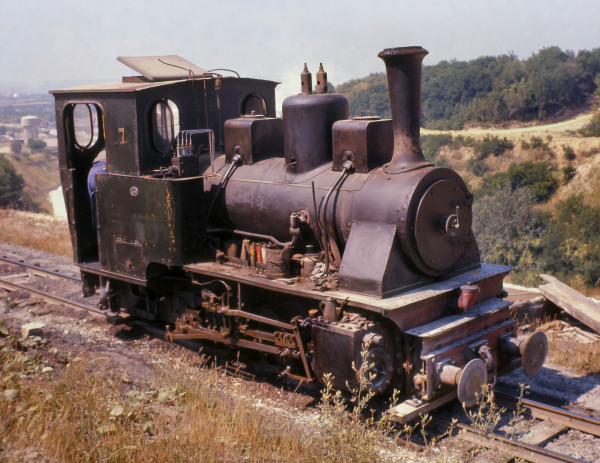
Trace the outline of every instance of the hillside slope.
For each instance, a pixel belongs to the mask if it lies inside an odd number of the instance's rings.
[[[25,182],[25,190],[37,204],[41,212],[52,214],[53,210],[52,206],[50,202],[49,193],[60,185],[60,177],[58,169],[58,154],[56,149],[48,149],[31,154],[26,147],[21,154],[15,154],[11,152],[8,144],[0,147],[0,152],[3,153],[13,166],[18,174],[22,176]]]
[[[506,171],[511,163],[519,164],[527,161],[538,162],[548,162],[558,170],[572,167],[576,170],[570,182],[561,181],[560,186],[547,204],[541,207],[553,205],[557,201],[576,193],[585,193],[587,204],[600,206],[600,137],[582,137],[576,131],[588,124],[594,114],[590,109],[573,113],[568,117],[544,125],[514,124],[508,128],[500,127],[472,127],[461,130],[437,130],[421,129],[421,136],[425,139],[429,136],[434,136],[444,134],[451,135],[453,140],[471,139],[477,142],[489,137],[496,137],[509,140],[514,146],[497,156],[489,156],[485,159],[486,175]],[[474,174],[468,167],[468,162],[475,157],[475,148],[451,144],[441,148],[438,153],[453,168],[460,172],[472,188],[476,189],[481,186],[483,176]],[[569,159],[565,154],[565,150],[571,148],[575,158]]]
[[[535,285],[539,273],[551,273],[587,293],[597,294],[600,287],[600,160],[600,137],[583,137],[577,130],[588,124],[593,114],[588,110],[544,125],[515,124],[509,127],[473,127],[458,131],[421,130],[421,141],[426,158],[437,165],[448,166],[459,172],[474,193],[473,214],[473,227],[484,261],[508,265],[516,268],[510,277],[513,283]]]

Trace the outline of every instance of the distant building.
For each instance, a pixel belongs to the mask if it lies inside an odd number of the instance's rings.
[[[38,139],[38,130],[40,123],[40,119],[36,116],[26,116],[21,118],[21,124],[23,128],[24,132],[24,141],[26,142],[30,139]]]

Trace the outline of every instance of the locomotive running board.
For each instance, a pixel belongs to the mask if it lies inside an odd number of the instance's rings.
[[[341,291],[330,290],[326,292],[315,289],[313,283],[309,281],[299,281],[295,279],[273,280],[268,279],[256,269],[247,267],[226,265],[210,261],[194,263],[182,266],[184,270],[190,273],[215,278],[220,278],[269,290],[320,301],[329,296],[342,300],[348,299],[347,305],[378,313],[388,318],[395,316],[400,317],[417,306],[434,298],[443,296],[470,282],[476,284],[481,281],[494,277],[501,279],[513,269],[511,267],[494,264],[481,264],[480,268],[461,273],[445,280],[429,284],[396,296],[383,299],[365,295]]]

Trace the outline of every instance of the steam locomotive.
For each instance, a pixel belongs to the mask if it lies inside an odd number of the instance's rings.
[[[75,259],[80,268],[85,295],[100,294],[103,308],[166,324],[168,340],[198,339],[255,351],[281,367],[282,376],[304,381],[323,381],[329,372],[335,388],[354,389],[364,377],[373,393],[384,394],[396,388],[404,397],[415,396],[419,411],[457,397],[468,406],[475,404],[483,385],[521,364],[528,375],[537,373],[545,359],[548,344],[542,332],[520,341],[502,283],[510,267],[480,263],[480,254],[471,227],[473,197],[461,177],[451,169],[434,166],[425,160],[420,145],[421,67],[427,51],[420,47],[385,49],[378,55],[386,65],[392,117],[388,120],[368,114],[350,118],[347,97],[328,91],[327,75],[321,65],[316,75],[316,92],[306,65],[301,75],[301,93],[284,99],[281,118],[275,118],[275,82],[223,74],[224,70],[206,71],[177,56],[117,58],[141,74],[117,82],[54,91],[59,148],[59,166]],[[96,165],[105,152],[105,165]]]

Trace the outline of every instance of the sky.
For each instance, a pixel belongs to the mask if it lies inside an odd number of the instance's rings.
[[[121,76],[136,73],[115,60],[117,56],[179,55],[205,69],[224,68],[234,69],[243,76],[269,79],[282,82],[276,93],[279,105],[284,96],[299,93],[299,76],[305,61],[314,74],[322,61],[331,83],[336,84],[386,70],[376,54],[385,48],[420,45],[430,51],[423,64],[432,65],[444,60],[468,60],[482,56],[512,53],[524,60],[542,48],[552,46],[575,51],[600,47],[598,24],[600,1],[594,0],[374,0],[302,0],[212,0],[0,0],[0,92],[41,92],[80,84],[120,80]]]

